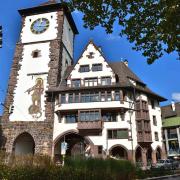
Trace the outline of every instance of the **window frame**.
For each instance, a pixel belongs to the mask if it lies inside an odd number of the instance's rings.
[[[107,129],[107,138],[111,140],[116,139],[129,139],[129,132],[127,128],[124,128],[120,129]],[[127,137],[126,138],[124,137],[120,137],[122,138],[118,137],[118,131],[123,131],[127,133]],[[110,133],[112,137],[109,137]],[[116,138],[115,136],[116,134]]]
[[[112,78],[109,76],[105,76],[107,77],[101,77],[101,85],[104,86],[111,85],[112,83]],[[103,82],[105,79],[105,84],[103,84]],[[107,84],[108,80],[110,80],[109,84],[108,82]]]
[[[90,66],[88,65],[80,65],[79,70],[80,74],[81,73],[89,72],[90,70]],[[87,66],[87,68],[89,69],[85,70]],[[84,69],[82,72],[83,67]]]
[[[81,87],[81,79],[72,79],[71,82],[71,87]],[[79,82],[78,86],[75,85],[77,84],[73,82],[78,81],[79,81]]]
[[[86,87],[98,86],[98,77],[93,77],[89,78],[84,78],[84,86]],[[86,86],[86,82],[88,85]],[[92,84],[92,85],[89,84],[93,83]]]
[[[102,71],[103,70],[103,66],[102,63],[98,63],[96,64],[92,64],[92,72]],[[96,70],[96,68],[97,68],[97,69]]]
[[[101,110],[99,109],[96,109],[92,110],[79,110],[78,113],[78,122],[93,122],[96,121],[94,122],[99,121],[101,120]],[[84,114],[84,120],[81,119],[82,115],[81,117],[81,114]],[[94,112],[94,117],[95,117],[93,120],[93,114]],[[98,116],[96,116],[97,114],[95,113],[98,113]]]
[[[153,125],[156,126],[157,126],[157,119],[155,115],[153,115]]]
[[[154,131],[155,141],[159,141],[159,135],[157,131],[155,133]]]

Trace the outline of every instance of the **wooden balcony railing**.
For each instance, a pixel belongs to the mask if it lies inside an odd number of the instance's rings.
[[[139,143],[142,142],[152,142],[152,139],[151,132],[147,132],[141,131],[143,132],[138,132],[137,135],[137,140]]]
[[[100,121],[79,121],[78,124],[77,128],[80,130],[102,130],[103,126],[103,124],[102,120],[98,120]]]

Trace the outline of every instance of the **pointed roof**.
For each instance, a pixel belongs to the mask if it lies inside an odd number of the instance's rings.
[[[158,99],[160,101],[164,101],[166,100],[164,97],[160,96],[149,89],[143,81],[134,73],[133,72],[125,63],[121,61],[117,62],[108,62],[104,56],[102,52],[95,43],[91,40],[90,40],[85,47],[80,57],[77,62],[79,61],[83,54],[86,50],[88,48],[89,44],[92,44],[100,53],[104,58],[115,74],[118,77],[119,81],[114,85],[101,86],[85,87],[80,87],[76,88],[72,87],[67,87],[66,82],[67,84],[67,80],[74,68],[76,64],[71,66],[68,66],[65,72],[59,87],[52,89],[51,89],[47,92],[52,92],[66,91],[70,91],[94,89],[99,89],[118,88],[122,88],[134,90],[134,89],[137,91],[147,93],[150,97]],[[137,85],[133,85],[131,82],[130,84],[129,78],[135,81]]]
[[[62,3],[58,3],[54,0],[51,0],[45,3],[43,3],[38,6],[33,7],[29,8],[23,9],[18,10],[18,12],[19,12],[21,16],[25,16],[37,14],[42,13],[51,12],[60,10],[64,9],[62,10],[64,11],[70,25],[72,29],[75,34],[78,34],[78,31],[72,16],[70,10],[67,5],[68,4]]]
[[[38,6],[44,6],[54,4],[58,3],[57,2],[56,0],[49,0],[49,1],[41,4]]]
[[[84,48],[77,62],[78,62],[80,58],[81,58],[83,54],[87,49],[90,44],[92,44],[97,51],[99,51],[99,52],[103,57],[105,59],[106,61],[106,59],[103,54],[99,47],[96,45],[92,39],[90,39],[86,46]]]

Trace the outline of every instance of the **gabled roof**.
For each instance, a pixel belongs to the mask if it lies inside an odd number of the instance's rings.
[[[94,43],[92,39],[89,40],[89,41],[82,51],[82,52],[76,63],[77,64],[80,59],[83,55],[84,53],[87,49],[90,44],[92,44],[94,47],[101,55],[105,60],[107,62],[108,64],[108,62],[100,49],[100,47],[99,47]]]
[[[48,1],[39,5],[40,6],[44,6],[54,4],[58,3],[57,2],[56,0],[48,0]]]
[[[109,64],[113,70],[115,74],[119,75],[117,76],[122,78],[118,79],[122,82],[120,83],[127,83],[127,80],[129,83],[129,79],[127,78],[130,78],[137,82],[138,82],[143,85],[145,86],[145,85],[137,75],[132,72],[130,68],[126,65],[125,64],[124,62],[121,61],[117,62],[109,63]]]
[[[162,106],[161,108],[162,118],[164,119],[172,117],[180,117],[180,102],[178,102],[174,104],[175,106],[175,110],[173,111],[171,103],[170,105]]]
[[[21,16],[33,15],[34,14],[50,12],[57,11],[63,9],[65,13],[69,23],[72,29],[75,34],[78,34],[78,31],[74,21],[71,14],[70,10],[66,4],[64,3],[58,3],[54,0],[50,0],[52,1],[49,1],[45,3],[43,3],[38,6],[33,7],[29,8],[23,9],[18,10],[18,12],[19,12]]]
[[[71,87],[67,87],[67,80],[74,68],[76,64],[72,66],[68,66],[65,72],[59,87],[52,89],[49,90],[49,92],[54,91],[54,92],[63,91],[69,91],[94,89],[98,89],[117,88],[124,88],[132,90],[134,90],[146,93],[151,97],[160,100],[158,101],[163,101],[167,100],[165,98],[160,96],[149,89],[143,81],[135,74],[132,71],[125,63],[121,61],[117,62],[108,62],[101,51],[100,50],[94,43],[91,39],[88,44],[85,47],[79,59],[80,59],[90,43],[96,48],[104,58],[115,74],[118,78],[119,81],[114,85],[106,86],[85,87],[81,87],[75,88]],[[131,83],[129,79],[131,79],[135,81],[136,82],[136,86],[135,86]]]
[[[162,122],[162,124],[164,128],[169,127],[171,127],[180,126],[180,117],[172,117],[170,118],[164,119]]]

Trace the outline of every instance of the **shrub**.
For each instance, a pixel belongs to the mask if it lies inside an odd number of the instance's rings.
[[[101,179],[106,180],[129,180],[133,179],[134,175],[135,168],[130,162],[126,161],[119,161],[111,159],[105,159],[107,160],[99,159],[92,159],[74,158],[76,159],[68,158],[66,159],[64,167],[59,167],[54,165],[51,160],[49,156],[41,156],[37,155],[33,156],[30,155],[26,156],[11,156],[10,160],[12,164],[8,164],[6,165],[0,164],[0,179],[17,180],[47,180],[77,180],[81,179],[92,180],[97,180]]]

